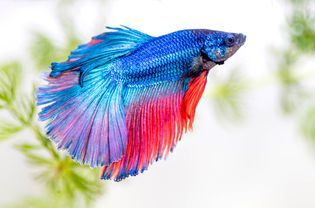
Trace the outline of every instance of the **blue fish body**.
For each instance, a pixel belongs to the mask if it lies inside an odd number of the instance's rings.
[[[180,139],[183,133],[192,126],[196,107],[205,87],[207,74],[211,68],[218,64],[223,64],[225,60],[232,56],[244,43],[246,38],[241,34],[207,30],[184,30],[178,31],[158,37],[153,37],[127,27],[108,28],[114,30],[97,36],[88,43],[80,46],[73,51],[66,62],[52,63],[52,72],[45,78],[49,83],[39,88],[37,96],[38,104],[44,106],[39,115],[40,119],[49,121],[46,128],[47,134],[57,145],[61,149],[66,149],[74,159],[92,167],[103,166],[101,178],[106,179],[113,179],[118,181],[130,175],[135,175],[147,169],[150,163],[168,154]]]
[[[118,73],[122,71],[120,79],[124,79],[129,84],[137,84],[141,83],[145,85],[149,82],[155,82],[171,80],[177,80],[190,70],[193,59],[200,55],[200,48],[202,47],[202,43],[192,31],[189,30],[185,31],[181,31],[156,38],[151,41],[144,44],[131,55],[122,58],[114,62],[114,68],[116,68]]]

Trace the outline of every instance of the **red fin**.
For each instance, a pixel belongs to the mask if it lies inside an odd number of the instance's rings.
[[[163,83],[156,85],[131,89],[126,93],[125,98],[127,100],[126,109],[126,122],[128,130],[128,139],[126,152],[122,159],[103,168],[102,179],[113,179],[117,181],[121,180],[130,175],[135,175],[147,169],[152,162],[168,155],[170,151],[174,148],[185,130],[192,127],[195,111],[197,104],[200,99],[205,87],[207,72],[203,72],[199,77],[191,78],[188,84],[188,89],[184,85],[184,81],[169,83]],[[187,89],[186,94],[184,89]]]
[[[193,122],[194,120],[196,107],[204,91],[206,85],[207,79],[207,75],[208,71],[204,71],[200,76],[193,78],[189,81],[188,88],[184,97],[181,110],[182,116],[183,118],[188,124],[189,129],[192,129]]]
[[[139,88],[130,90],[125,97],[133,101],[126,105],[126,122],[128,130],[128,140],[126,153],[121,160],[104,167],[102,175],[102,178],[120,180],[131,175],[135,175],[147,169],[150,163],[165,156],[173,149],[180,138],[183,132],[186,127],[183,125],[180,108],[183,97],[182,82],[177,82],[175,83],[171,83],[151,86],[143,89]]]

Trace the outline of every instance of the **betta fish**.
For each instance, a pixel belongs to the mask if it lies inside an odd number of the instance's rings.
[[[119,181],[129,176],[133,176],[147,169],[151,163],[167,156],[173,150],[185,131],[192,129],[196,107],[206,86],[209,70],[215,66],[222,64],[238,50],[245,42],[246,36],[242,34],[202,29],[181,30],[157,37],[151,36],[125,26],[116,28],[108,27],[109,31],[94,37],[86,44],[79,45],[70,55],[66,61],[51,64],[51,72],[44,75],[46,83],[39,88],[37,94],[37,105],[41,106],[39,117],[41,121],[47,121],[46,130],[47,135],[56,145],[58,149],[66,150],[74,160],[92,167],[102,167],[101,178]]]

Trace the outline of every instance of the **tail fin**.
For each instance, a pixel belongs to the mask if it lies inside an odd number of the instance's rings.
[[[129,54],[152,37],[132,29],[125,27],[123,28],[108,28],[116,30],[114,31],[105,33],[95,37],[87,44],[82,45],[73,51],[66,62],[52,64],[52,71],[50,75],[46,74],[45,78],[48,84],[43,86],[38,89],[37,98],[37,104],[43,106],[42,110],[39,114],[40,120],[48,120],[47,131],[48,136],[57,144],[58,148],[67,150],[73,159],[89,165],[93,167],[107,165],[119,160],[126,151],[127,143],[127,131],[125,119],[126,115],[122,98],[122,94],[123,86],[111,78],[108,65],[117,58]]]

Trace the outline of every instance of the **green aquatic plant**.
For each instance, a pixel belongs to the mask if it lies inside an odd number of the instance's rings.
[[[34,175],[34,180],[44,187],[44,192],[37,196],[27,196],[19,201],[8,205],[0,205],[7,207],[33,207],[31,208],[49,207],[53,208],[60,207],[91,207],[93,202],[104,192],[104,182],[99,179],[99,172],[98,168],[95,169],[76,163],[63,152],[59,152],[53,144],[45,135],[42,127],[38,121],[36,113],[36,109],[35,92],[38,84],[34,81],[30,89],[25,88],[25,82],[30,79],[24,78],[26,74],[32,74],[33,78],[39,76],[40,71],[46,70],[52,61],[60,61],[66,59],[69,52],[75,48],[80,41],[73,24],[68,25],[62,22],[67,18],[63,17],[67,8],[60,3],[61,12],[58,13],[62,25],[66,27],[65,32],[66,41],[63,47],[58,46],[49,36],[39,31],[34,31],[29,49],[31,60],[26,64],[22,61],[18,60],[0,64],[0,141],[4,142],[13,138],[18,138],[25,132],[29,132],[30,137],[14,142],[14,148],[24,156],[27,162],[32,168]],[[33,63],[33,71],[29,71],[28,63]]]
[[[67,204],[67,207],[78,207],[77,203],[80,202],[80,207],[89,207],[96,197],[103,193],[103,186],[99,178],[97,169],[93,169],[76,163],[62,153],[57,151],[53,145],[43,133],[35,115],[35,86],[30,93],[22,91],[20,85],[23,72],[23,64],[16,62],[12,62],[0,66],[0,94],[1,110],[6,116],[0,119],[0,140],[3,141],[11,138],[23,131],[27,131],[31,132],[33,136],[27,141],[16,142],[15,147],[20,153],[24,155],[27,161],[34,169],[35,179],[46,187],[46,191],[43,195],[36,197],[26,198],[23,202],[25,206],[32,207],[47,207],[45,206],[40,206],[41,202],[45,197],[50,198],[55,195],[56,200],[52,203]],[[38,204],[38,206],[32,205],[30,204]]]

